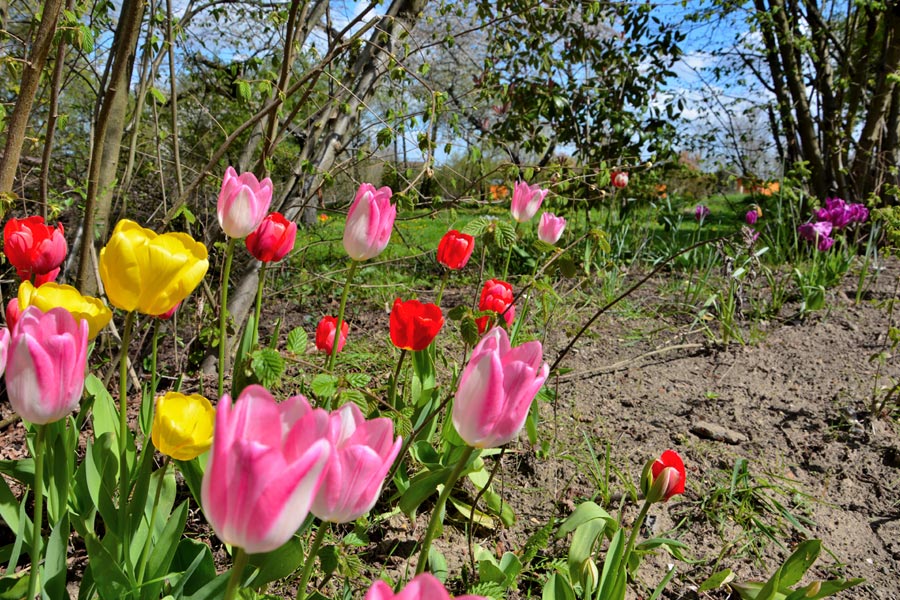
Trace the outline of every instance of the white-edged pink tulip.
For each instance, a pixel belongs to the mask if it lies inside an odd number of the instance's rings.
[[[364,600],[450,600],[450,596],[444,585],[433,575],[429,573],[422,573],[411,579],[402,590],[395,594],[390,586],[381,580],[375,581],[365,595]],[[456,600],[487,600],[483,597],[472,595],[456,596]]]
[[[385,417],[366,420],[356,404],[349,403],[330,413],[324,435],[332,444],[332,450],[321,486],[313,501],[311,512],[321,520],[337,523],[351,522],[369,512],[375,504],[381,492],[385,478],[401,448],[403,438],[393,436],[393,422]]]
[[[567,223],[565,218],[556,216],[552,213],[544,212],[541,216],[537,231],[539,239],[545,243],[553,245],[559,240],[565,228]]]
[[[392,192],[388,186],[377,189],[370,183],[362,183],[359,188],[353,203],[348,211],[343,238],[343,244],[346,251],[353,260],[362,261],[375,257],[383,251],[389,242],[396,214],[396,205],[390,203]]]
[[[258,227],[268,212],[272,200],[273,186],[270,178],[265,178],[260,182],[252,172],[246,172],[238,175],[234,168],[229,166],[226,170],[218,198],[217,209],[218,220],[223,230],[229,237],[237,239],[245,238]]]
[[[329,415],[323,410],[312,410],[303,396],[294,396],[279,404],[263,386],[252,385],[245,388],[233,405],[227,393],[218,402],[212,447],[202,483],[201,501],[204,514],[218,537],[224,542],[241,548],[250,553],[260,553],[275,550],[289,540],[307,517],[313,499],[319,488],[331,448],[330,441],[314,434],[321,430]]]
[[[514,348],[510,344],[506,331],[499,327],[493,327],[475,347],[469,360],[461,375],[452,410],[452,420],[459,434],[466,443],[476,448],[493,448],[508,443],[516,437],[523,426],[532,402],[549,374],[549,367],[543,360],[541,343],[537,341],[528,342]]]
[[[515,184],[511,202],[511,213],[513,218],[518,222],[524,223],[530,220],[535,216],[541,205],[549,190],[540,188],[538,184],[530,185],[522,181],[520,181]]]
[[[6,382],[9,399],[14,410],[25,420],[35,424],[46,424],[60,420],[78,408],[84,385],[88,337],[88,323],[84,320],[77,320],[64,308],[53,308],[45,313],[33,305],[22,312],[9,339],[8,360],[6,364]]]

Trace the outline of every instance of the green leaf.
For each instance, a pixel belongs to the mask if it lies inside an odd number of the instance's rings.
[[[180,541],[177,548],[170,567],[171,571],[179,575],[169,578],[173,580],[171,592],[176,598],[194,593],[216,578],[216,570],[212,554],[209,546],[197,540],[186,538]]]
[[[102,600],[114,600],[125,598],[132,587],[127,576],[120,566],[120,562],[109,551],[94,535],[89,535],[85,540],[87,550],[89,558],[89,564],[95,584]],[[112,540],[114,536],[109,535],[106,539]]]
[[[251,582],[251,586],[255,589],[259,589],[267,583],[289,576],[297,570],[304,562],[305,554],[303,549],[296,539],[292,538],[276,550],[267,553],[251,555],[250,564],[258,568],[258,572]]]
[[[576,600],[575,592],[570,582],[559,574],[553,573],[549,578],[543,587],[542,592],[542,600]]]
[[[258,335],[255,320],[255,315],[250,314],[242,334],[240,342],[237,347],[232,374],[232,385],[231,392],[232,398],[237,398],[243,390],[249,385],[258,381],[251,368],[248,373],[247,364],[251,357],[252,348],[258,343]]]
[[[157,87],[154,86],[149,89],[149,92],[155,102],[159,104],[166,104],[166,98],[163,92]]]
[[[700,593],[717,589],[730,582],[734,579],[735,575],[730,569],[725,569],[715,573],[706,579],[699,587],[697,591]]]
[[[318,555],[320,562],[320,567],[324,578],[332,574],[336,570],[339,565],[340,554],[336,545],[328,545],[320,548]]]
[[[148,563],[148,580],[158,580],[144,587],[141,596],[146,600],[151,600],[159,597],[163,582],[163,576],[168,572],[183,532],[187,516],[188,501],[183,501],[165,522],[165,526],[158,538],[154,541]]]
[[[119,414],[112,397],[99,378],[90,373],[85,379],[85,390],[92,399],[93,424],[95,439],[106,433],[112,433],[117,440],[119,425]]]
[[[821,541],[816,539],[807,540],[798,545],[795,551],[790,555],[781,568],[780,582],[780,588],[788,588],[793,586],[799,582],[808,570],[817,559],[821,550]]]
[[[437,486],[445,482],[451,471],[449,468],[443,468],[436,471],[428,471],[418,474],[411,479],[409,488],[401,497],[399,503],[400,510],[412,518],[416,510],[421,503],[429,497],[437,492]]]
[[[308,342],[308,336],[305,330],[300,327],[294,328],[296,329],[291,330],[287,337],[286,349],[293,354],[305,354]]]
[[[313,392],[319,399],[327,399],[332,398],[335,394],[337,389],[338,381],[337,377],[332,375],[323,373],[315,376],[310,385]]]
[[[277,350],[269,348],[263,348],[256,351],[251,354],[251,367],[254,373],[264,387],[270,388],[279,382],[284,372],[285,364],[284,359]]]
[[[359,389],[365,388],[368,385],[372,378],[370,375],[363,373],[350,373],[344,376],[347,382],[351,387]]]
[[[30,579],[28,571],[20,571],[20,572],[0,578],[0,600],[20,600],[26,597]]]
[[[345,389],[339,394],[338,399],[337,406],[342,406],[348,403],[352,403],[357,405],[364,414],[368,411],[368,402],[365,396],[361,391],[354,389]]]
[[[41,570],[41,583],[48,598],[67,598],[66,585],[67,563],[67,548],[70,531],[68,517],[66,512],[53,529],[48,540],[43,568]]]

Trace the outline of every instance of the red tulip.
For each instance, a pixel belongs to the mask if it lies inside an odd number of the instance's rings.
[[[432,303],[424,304],[417,300],[411,300],[404,302],[397,298],[393,306],[390,316],[390,336],[393,344],[401,349],[417,351],[424,350],[434,339],[445,322],[440,308]]]
[[[484,311],[493,311],[499,315],[502,314],[507,325],[511,325],[515,316],[515,306],[512,305],[514,297],[511,285],[507,282],[495,279],[490,279],[485,283],[483,287],[479,304],[479,310]],[[490,317],[488,316],[483,316],[476,319],[480,335],[486,331]]]
[[[330,355],[333,351],[335,340],[335,333],[337,321],[336,317],[330,316],[324,316],[320,321],[316,330],[315,343],[317,349]],[[344,346],[348,335],[349,327],[347,322],[343,321],[341,327],[341,333],[339,337],[335,353],[340,352]]]
[[[18,275],[21,279],[30,281],[34,277],[36,286],[46,282],[55,280],[68,249],[62,224],[52,227],[45,224],[43,217],[33,216],[22,219],[9,219],[4,228],[4,251],[11,264],[15,267]]]
[[[610,175],[611,182],[614,187],[619,188],[624,188],[628,185],[629,179],[629,173],[622,171],[613,171]]]
[[[642,487],[648,502],[666,501],[675,495],[684,494],[686,474],[683,461],[676,451],[670,450],[665,450],[660,457],[646,467],[644,479]]]
[[[267,215],[256,229],[246,238],[245,243],[248,250],[256,259],[266,263],[280,261],[293,249],[295,243],[297,230],[297,224],[286,219],[281,213],[274,212]]]
[[[474,237],[456,230],[450,230],[443,237],[439,243],[437,251],[437,261],[449,269],[454,270],[462,269],[466,265],[470,258],[474,248]]]

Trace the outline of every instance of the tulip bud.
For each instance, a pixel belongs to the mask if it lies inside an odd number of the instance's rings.
[[[286,219],[281,213],[274,212],[267,215],[258,227],[246,238],[245,243],[248,250],[256,259],[266,263],[280,261],[293,249],[295,243],[297,231],[297,224]]]
[[[659,458],[646,464],[642,473],[641,488],[645,496],[646,502],[651,503],[666,501],[673,496],[684,493],[686,474],[684,464],[678,453],[672,450],[665,450]]]
[[[614,187],[619,188],[624,188],[628,185],[629,181],[629,173],[622,171],[613,171],[610,175],[611,182]]]
[[[396,215],[396,206],[390,203],[392,192],[388,186],[376,190],[370,183],[364,183],[359,187],[355,199],[348,212],[343,237],[343,245],[350,258],[359,261],[370,259],[381,253],[388,244]]]
[[[511,325],[515,316],[515,307],[512,303],[514,298],[512,287],[509,283],[501,280],[491,279],[484,283],[479,304],[479,311],[491,311],[499,315],[502,314],[506,324]],[[487,316],[483,316],[476,319],[479,335],[486,330],[491,317]]]
[[[437,251],[437,262],[449,269],[454,270],[462,269],[466,265],[470,258],[474,248],[474,237],[470,235],[454,230],[450,230],[443,237],[439,243]]]
[[[273,188],[271,180],[266,178],[260,182],[253,173],[248,172],[238,175],[234,169],[229,166],[224,176],[217,203],[217,214],[220,225],[225,233],[231,238],[240,239],[246,237],[258,227],[267,213],[272,200]]]
[[[324,316],[320,321],[316,328],[315,343],[317,350],[330,355],[334,351],[335,333],[337,322],[336,316]],[[343,320],[341,326],[341,332],[338,339],[337,348],[333,353],[338,353],[342,351],[347,339],[349,328],[347,321]]]
[[[551,245],[555,244],[560,238],[566,226],[566,220],[551,213],[547,212],[542,214],[537,231],[539,240]]]
[[[526,222],[533,218],[539,209],[549,190],[540,188],[538,184],[530,185],[522,181],[515,183],[511,204],[511,213],[514,220],[521,223]]]
[[[160,452],[177,460],[190,461],[208,450],[212,442],[215,411],[209,401],[199,394],[186,395],[178,392],[168,392],[164,396],[157,397],[151,432],[153,444]]]

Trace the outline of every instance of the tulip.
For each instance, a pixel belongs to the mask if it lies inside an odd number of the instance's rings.
[[[6,379],[8,395],[13,409],[24,419],[32,423],[41,425],[60,420],[77,408],[83,392],[87,354],[88,326],[86,321],[78,321],[64,308],[53,308],[45,313],[34,305],[23,311],[10,337]]]
[[[11,332],[13,330],[21,314],[21,312],[17,298],[12,298],[7,304],[5,310],[6,325]]]
[[[370,511],[381,492],[384,480],[399,452],[402,444],[402,437],[393,438],[393,422],[385,417],[366,420],[357,405],[350,403],[330,413],[324,429],[318,432],[332,443],[332,449],[319,491],[313,501],[311,511],[315,516],[325,521],[336,523],[347,523],[355,520]]]
[[[518,222],[523,223],[528,221],[535,216],[541,205],[549,190],[540,188],[539,184],[529,185],[523,181],[520,181],[515,184],[511,203],[511,213],[513,218]]]
[[[462,233],[456,230],[449,230],[442,238],[439,243],[437,251],[437,262],[451,270],[457,270],[462,269],[466,265],[470,258],[474,248],[474,237],[468,234]]]
[[[207,248],[185,233],[173,232],[159,235],[129,220],[121,220],[117,224],[107,245],[101,250],[99,258],[99,271],[110,303],[127,312],[136,310],[144,314],[155,315],[164,314],[184,299],[198,286],[209,266]]]
[[[502,314],[507,325],[511,325],[515,316],[515,307],[512,303],[514,298],[512,287],[508,282],[495,279],[490,279],[484,284],[481,295],[479,305],[479,310],[484,311],[492,311],[498,314]],[[484,333],[490,320],[490,316],[483,316],[476,319],[478,327],[479,334]]]
[[[421,351],[428,347],[437,335],[444,323],[444,318],[440,309],[437,305],[429,303],[424,304],[417,300],[402,301],[397,297],[390,314],[390,335],[392,343],[397,347],[404,350]]]
[[[33,276],[37,285],[55,280],[68,249],[62,224],[52,227],[45,224],[43,217],[33,216],[22,219],[9,219],[4,228],[4,251],[11,264],[15,267],[18,275],[23,280],[31,280]]]
[[[745,216],[745,220],[748,225],[753,225],[757,222],[758,218],[758,212],[754,209],[752,209],[747,212]]]
[[[193,459],[207,451],[212,443],[214,422],[216,413],[209,401],[199,394],[186,395],[178,392],[169,392],[157,398],[151,433],[153,444],[160,452],[177,460],[188,461]]]
[[[710,209],[704,205],[698,203],[694,210],[694,216],[696,220],[702,223],[705,219],[710,213]]]
[[[0,375],[2,375],[5,370],[7,363],[10,338],[10,330],[3,326],[0,330]]]
[[[281,213],[274,212],[267,215],[262,222],[246,239],[245,243],[248,250],[256,259],[266,263],[280,261],[293,249],[295,243],[297,231],[297,224],[286,219]]]
[[[317,349],[329,355],[331,355],[334,348],[334,344],[337,318],[331,316],[324,316],[318,324],[316,329],[315,344]],[[347,321],[341,322],[341,332],[335,353],[341,352],[345,344],[348,335],[349,327]]]
[[[89,328],[88,340],[93,340],[110,321],[112,317],[112,312],[101,299],[88,296],[82,296],[77,289],[71,286],[50,282],[35,288],[27,279],[19,286],[18,295],[18,309],[23,310],[32,305],[44,312],[56,307],[61,307],[67,310],[77,320],[83,320],[87,321]]]
[[[234,168],[229,166],[226,170],[221,187],[217,204],[217,214],[220,225],[225,233],[231,238],[240,239],[246,237],[258,227],[267,213],[272,200],[273,186],[270,179],[266,178],[260,182],[252,172],[246,172],[238,175]]]
[[[684,464],[678,453],[672,450],[667,450],[646,469],[642,481],[642,487],[648,503],[667,501],[674,495],[683,494],[685,487],[686,474]]]
[[[313,499],[319,488],[330,451],[330,441],[311,435],[318,429],[313,421],[328,418],[324,410],[311,411],[303,396],[294,396],[279,404],[263,386],[253,385],[246,387],[232,407],[231,399],[226,393],[218,403],[213,441],[201,488],[201,503],[208,522],[220,540],[252,554],[273,551],[289,540],[306,518]]]
[[[390,586],[381,580],[375,581],[365,595],[364,600],[450,600],[450,596],[444,585],[433,575],[429,573],[421,573],[408,582],[401,592],[395,594]],[[456,600],[487,600],[483,597],[472,595],[456,596]]]
[[[628,185],[629,181],[629,173],[622,171],[613,171],[610,175],[612,185],[617,188],[624,188]]]
[[[461,375],[452,410],[452,420],[459,434],[466,443],[476,448],[492,448],[500,446],[514,439],[522,428],[533,400],[549,374],[549,366],[542,360],[542,346],[537,340],[512,348],[505,330],[495,326],[478,343]]]
[[[546,212],[542,214],[537,231],[539,239],[545,243],[553,245],[559,240],[566,226],[566,220],[551,213]]]
[[[376,190],[372,184],[364,183],[359,186],[355,199],[348,212],[343,237],[343,244],[346,251],[353,260],[362,261],[375,257],[383,251],[388,244],[396,215],[396,205],[390,203],[392,192],[390,188],[385,186]]]

